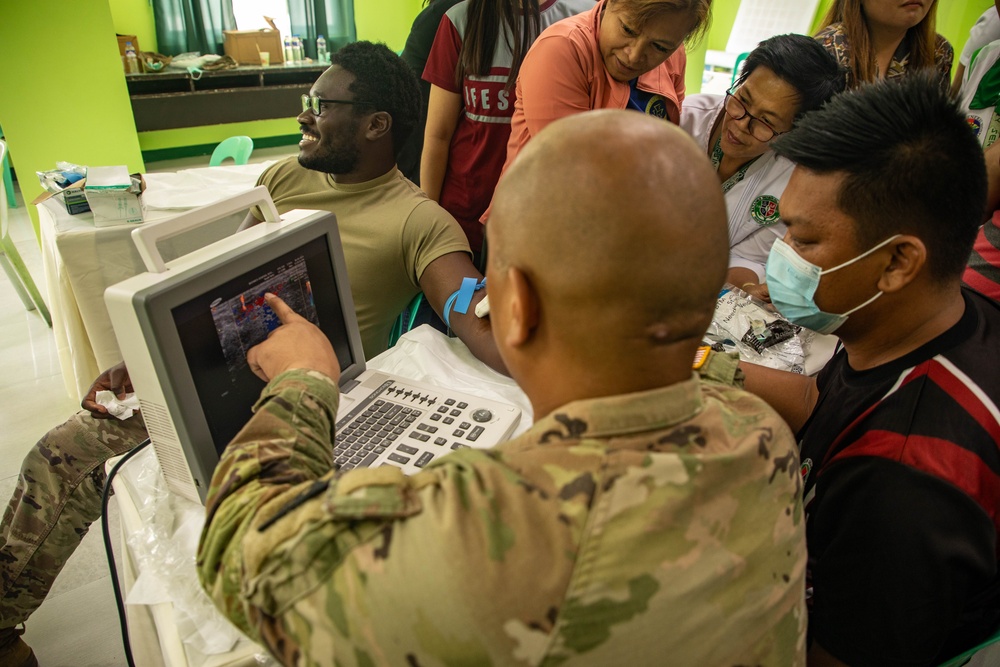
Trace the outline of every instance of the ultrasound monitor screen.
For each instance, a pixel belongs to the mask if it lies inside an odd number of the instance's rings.
[[[253,374],[246,361],[247,350],[265,339],[281,322],[264,301],[264,294],[269,291],[280,297],[297,313],[320,327],[331,342],[343,370],[352,363],[348,334],[331,262],[327,239],[324,235],[236,277],[217,284],[207,284],[204,292],[171,310],[181,344],[217,453],[221,452],[251,416],[251,410],[265,384]]]

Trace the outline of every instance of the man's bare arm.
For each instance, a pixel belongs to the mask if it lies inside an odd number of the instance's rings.
[[[796,434],[803,426],[815,407],[818,397],[818,388],[814,378],[793,373],[769,368],[741,361],[740,368],[745,372],[745,389],[759,396],[775,409]]]
[[[481,280],[482,276],[473,264],[468,254],[461,252],[452,252],[439,257],[430,263],[419,278],[421,287],[428,301],[438,315],[442,317],[445,303],[450,295],[460,287],[464,277],[471,277]],[[480,290],[474,294],[471,305],[465,315],[452,310],[450,314],[450,324],[452,329],[476,357],[495,370],[507,374],[506,368],[497,350],[488,319],[475,317],[475,306],[485,295],[485,290]]]

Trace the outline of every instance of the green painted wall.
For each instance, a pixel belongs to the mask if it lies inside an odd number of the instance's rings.
[[[127,165],[131,171],[144,171],[144,166],[136,134],[109,5],[99,0],[50,0],[42,12],[37,3],[3,0],[3,19],[0,23],[0,62],[4,63],[3,93],[0,97],[0,119],[25,199],[30,201],[43,191],[33,172],[54,169],[57,161],[68,161],[86,165]],[[46,35],[45,43],[58,47],[40,49],[37,36]],[[37,219],[34,207],[28,208],[37,232]]]
[[[156,154],[185,147],[202,147],[216,144],[229,136],[245,134],[260,142],[295,144],[298,140],[298,128],[294,118],[297,112],[291,109],[288,118],[251,122],[215,125],[171,130],[142,132],[137,135],[142,151]],[[385,42],[392,50],[401,51],[413,19],[423,6],[422,0],[360,0],[355,2],[355,21],[359,39]],[[126,34],[136,34],[143,50],[156,50],[155,26],[149,0],[108,0],[114,20],[115,32]]]
[[[970,28],[986,9],[994,7],[994,3],[989,0],[978,0],[963,2],[952,2],[939,0],[937,8],[936,26],[937,32],[946,37],[955,49],[955,66],[958,66],[958,57],[967,40]]]
[[[136,35],[141,49],[145,51],[158,51],[152,5],[149,0],[108,0],[112,15],[116,33]]]
[[[359,39],[385,43],[392,49],[398,52],[402,50],[412,22],[423,6],[422,0],[355,0],[355,21]]]

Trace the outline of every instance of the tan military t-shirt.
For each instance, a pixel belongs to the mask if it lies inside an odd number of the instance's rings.
[[[471,253],[466,237],[455,219],[394,168],[383,176],[361,184],[337,184],[329,174],[307,169],[299,165],[295,156],[268,167],[257,182],[267,187],[280,213],[295,209],[312,209],[329,211],[336,214],[366,359],[386,350],[391,327],[396,317],[420,290],[419,280],[427,266],[439,257],[452,252]]]

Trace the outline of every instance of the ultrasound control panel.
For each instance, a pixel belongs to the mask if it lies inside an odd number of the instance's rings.
[[[335,463],[341,470],[385,464],[400,467],[408,474],[414,474],[432,461],[452,451],[466,447],[489,448],[504,440],[514,429],[520,419],[520,410],[512,405],[413,382],[394,379],[386,382],[337,422],[334,450]]]

